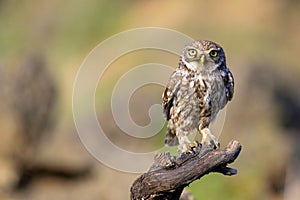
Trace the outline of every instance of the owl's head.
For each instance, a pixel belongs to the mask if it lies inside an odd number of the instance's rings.
[[[222,66],[226,65],[225,53],[224,52],[221,46],[211,41],[205,40],[197,40],[186,46],[183,51],[182,58],[181,56],[182,61],[189,70],[193,71],[208,72],[212,72],[218,68]]]

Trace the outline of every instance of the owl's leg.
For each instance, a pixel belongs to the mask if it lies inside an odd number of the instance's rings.
[[[218,149],[220,148],[220,144],[217,139],[211,132],[207,127],[205,128],[204,128],[200,131],[202,135],[202,139],[201,143],[204,145],[205,145],[215,148],[213,149]]]
[[[191,143],[189,139],[186,135],[182,136],[177,136],[178,138],[179,143],[178,150],[181,153],[186,153],[190,152],[191,149],[190,146]]]

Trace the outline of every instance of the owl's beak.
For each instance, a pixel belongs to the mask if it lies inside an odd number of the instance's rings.
[[[204,65],[205,61],[205,56],[206,55],[202,54],[201,53],[199,62],[203,65]]]

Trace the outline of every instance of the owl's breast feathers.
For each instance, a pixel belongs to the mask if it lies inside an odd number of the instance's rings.
[[[212,101],[219,101],[217,102],[213,102],[215,104],[225,104],[219,106],[221,110],[226,104],[226,103],[232,99],[234,91],[234,82],[233,75],[227,67],[225,68],[221,68],[218,76],[206,77],[201,78],[201,76],[191,81],[191,74],[181,68],[179,68],[173,72],[165,89],[162,96],[163,100],[163,109],[166,119],[169,120],[171,116],[170,111],[173,106],[174,102],[178,100],[178,94],[177,94],[180,89],[186,85],[190,88],[184,88],[187,90],[193,88],[192,92],[197,94],[199,101],[199,106],[201,110],[206,109],[204,113],[207,117],[209,108],[212,104]],[[183,84],[183,80],[189,82],[189,84]],[[226,100],[223,99],[224,91],[226,96]]]

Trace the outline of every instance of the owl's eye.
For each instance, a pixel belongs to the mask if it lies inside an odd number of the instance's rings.
[[[195,56],[197,53],[198,52],[194,49],[189,49],[188,52],[190,56]]]
[[[209,54],[211,57],[215,57],[218,56],[218,51],[217,50],[213,50],[209,52]]]

